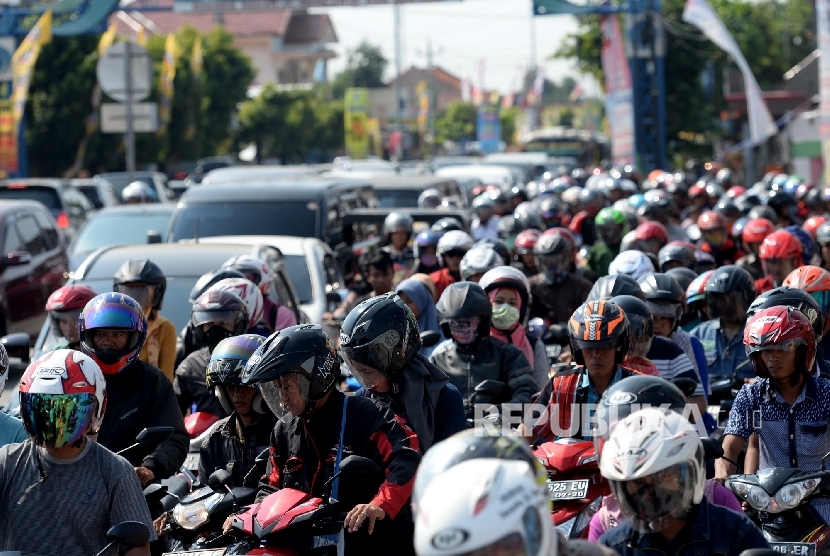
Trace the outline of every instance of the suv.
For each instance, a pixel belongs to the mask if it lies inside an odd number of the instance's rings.
[[[140,181],[145,183],[155,190],[159,202],[164,203],[171,202],[174,196],[171,191],[167,188],[167,177],[164,173],[158,172],[148,172],[134,172],[131,179],[128,172],[118,172],[99,174],[94,177],[108,181],[112,186],[116,196],[121,202],[121,196],[122,192],[126,186],[135,181]]]
[[[24,199],[38,201],[44,205],[49,210],[56,221],[59,229],[61,229],[67,242],[71,241],[77,231],[95,209],[93,205],[84,194],[64,180],[58,179],[50,179],[31,178],[27,179],[0,180],[0,200],[15,200]]]

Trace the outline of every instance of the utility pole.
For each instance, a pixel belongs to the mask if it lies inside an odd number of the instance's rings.
[[[427,57],[427,94],[429,101],[429,108],[427,124],[427,132],[431,141],[434,141],[435,132],[434,125],[434,119],[436,104],[436,96],[434,86],[434,75],[433,52],[431,42],[431,40],[428,40],[426,53]]]
[[[394,4],[394,31],[395,53],[395,66],[396,70],[395,87],[395,97],[396,129],[399,134],[402,142],[403,138],[403,117],[401,87],[402,65],[401,24],[400,4],[396,0]]]

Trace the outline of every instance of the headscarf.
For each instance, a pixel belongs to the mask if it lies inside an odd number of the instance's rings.
[[[526,357],[532,369],[535,365],[534,351],[526,335],[526,331],[520,320],[511,331],[503,331],[498,329],[491,325],[490,336],[495,338],[503,342],[516,345]],[[489,292],[489,298],[491,302],[497,297],[499,292],[503,289],[512,289],[510,288],[495,288]],[[518,296],[521,304],[522,302],[521,296]],[[525,308],[521,306],[520,312]]]
[[[395,289],[395,293],[405,293],[415,304],[419,308],[420,313],[417,319],[418,328],[421,333],[428,331],[435,331],[441,335],[441,340],[444,340],[442,330],[438,322],[435,303],[431,294],[427,286],[422,282],[416,279],[405,279]],[[420,351],[426,358],[430,355],[435,346],[422,348]]]

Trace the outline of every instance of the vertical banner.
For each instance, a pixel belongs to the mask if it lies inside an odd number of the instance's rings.
[[[619,22],[617,15],[603,15],[601,21],[601,28],[603,33],[602,54],[602,65],[605,79],[606,105],[606,114],[611,127],[612,159],[615,164],[631,164],[635,162],[636,150],[633,95],[632,80]]]
[[[344,103],[345,139],[347,154],[354,159],[365,159],[368,154],[369,144],[368,115],[368,89],[362,88],[348,88],[345,94]]]
[[[12,86],[13,82],[9,80],[0,81],[0,175],[7,177],[12,174],[16,174],[19,170],[18,147],[15,121],[14,117],[12,95]]]
[[[430,108],[430,102],[428,85],[426,80],[422,80],[415,88],[415,92],[418,97],[419,111],[417,121],[419,130],[423,135],[427,130]]]
[[[713,42],[730,56],[739,68],[742,74],[745,86],[750,135],[752,142],[758,145],[777,132],[777,128],[763,99],[760,88],[749,66],[733,38],[715,11],[706,0],[687,0],[683,15],[683,20],[696,26]],[[819,28],[823,25],[819,16]]]
[[[159,90],[160,94],[159,111],[159,128],[157,134],[160,136],[164,134],[171,119],[171,114],[172,100],[174,92],[174,82],[176,71],[176,63],[178,56],[178,47],[174,33],[169,33],[166,38],[165,49],[162,61],[162,68],[160,73]]]
[[[15,130],[19,130],[23,115],[32,73],[42,45],[51,42],[52,10],[47,10],[41,17],[23,40],[13,56],[11,62],[14,83],[12,93]]]
[[[816,0],[816,6],[819,55],[819,93],[820,97],[819,114],[819,137],[822,147],[822,157],[824,169],[824,183],[829,183],[830,173],[830,0]]]
[[[483,105],[478,108],[476,129],[477,133],[477,141],[479,142],[481,151],[485,153],[492,153],[498,151],[501,140],[501,129],[498,106],[494,105]]]

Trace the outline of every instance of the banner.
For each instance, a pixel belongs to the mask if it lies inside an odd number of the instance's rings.
[[[51,30],[52,24],[52,11],[47,9],[21,43],[12,57],[13,85],[12,96],[15,133],[19,130],[23,115],[32,73],[42,45],[51,42],[52,36]]]
[[[7,177],[11,174],[15,174],[19,171],[18,148],[17,136],[13,108],[13,102],[11,97],[13,81],[2,81],[0,84],[0,176]]]
[[[98,45],[98,50],[99,56],[102,56],[109,48],[113,44],[117,34],[117,24],[113,22],[102,35]]]
[[[164,134],[171,119],[171,108],[174,91],[174,81],[176,73],[176,63],[179,53],[177,42],[174,33],[167,34],[160,76],[159,87],[159,127],[157,135]]]
[[[346,90],[344,101],[345,144],[348,155],[354,159],[365,159],[368,154],[369,144],[368,115],[368,108],[369,98],[368,89],[362,88],[350,88]]]
[[[601,20],[601,27],[603,34],[602,55],[602,64],[605,80],[605,98],[606,113],[611,129],[612,161],[616,164],[634,164],[636,156],[636,145],[632,80],[619,22],[617,15],[604,15]]]
[[[717,14],[706,0],[687,0],[683,15],[683,20],[696,26],[713,42],[730,55],[739,68],[744,78],[750,134],[753,143],[757,144],[763,142],[769,137],[777,133],[777,128],[762,97],[760,88],[749,66],[733,38]]]
[[[824,170],[824,183],[830,183],[826,180],[830,175],[830,0],[816,0],[816,7],[819,55],[819,94],[820,98],[819,113],[819,135],[822,145],[822,155]]]
[[[485,153],[492,153],[498,151],[501,140],[501,129],[498,106],[493,105],[483,105],[478,108],[476,132],[481,151]]]
[[[419,109],[417,121],[419,130],[422,133],[426,133],[428,126],[428,121],[430,109],[430,102],[428,84],[426,80],[422,80],[416,86],[414,91],[418,98]]]

